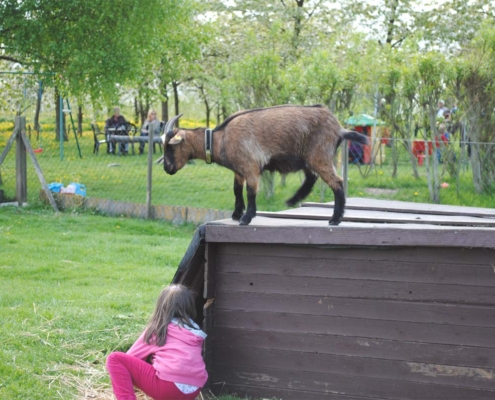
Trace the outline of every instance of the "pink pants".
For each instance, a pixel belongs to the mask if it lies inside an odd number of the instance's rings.
[[[110,376],[114,393],[118,400],[136,400],[136,396],[134,390],[134,385],[155,400],[193,400],[198,396],[200,389],[190,394],[185,394],[180,391],[173,382],[164,381],[156,376],[156,371],[151,364],[137,358],[121,352],[114,352],[109,355],[106,362],[106,366]]]

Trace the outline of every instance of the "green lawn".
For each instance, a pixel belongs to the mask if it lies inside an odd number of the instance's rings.
[[[100,399],[112,399],[109,382],[104,369],[104,361],[107,354],[114,350],[126,350],[138,336],[151,312],[161,288],[169,283],[194,233],[192,225],[178,226],[163,222],[107,217],[88,213],[55,215],[47,209],[0,207],[0,329],[0,399],[49,399],[90,398],[84,395],[94,395]]]
[[[83,157],[79,158],[73,134],[65,145],[64,160],[60,160],[59,142],[53,140],[54,133],[43,133],[41,144],[44,151],[37,156],[47,182],[62,182],[66,185],[71,182],[79,182],[86,185],[88,197],[92,197],[142,203],[146,201],[147,156],[121,156],[107,155],[103,145],[98,156],[92,153],[93,139],[91,131],[85,131],[80,141]],[[234,202],[232,186],[234,174],[228,169],[215,165],[206,165],[204,161],[196,160],[173,176],[166,175],[161,165],[153,165],[153,204],[160,204],[232,210]],[[385,161],[368,172],[368,166],[349,165],[349,197],[368,197],[421,202],[431,202],[425,166],[418,167],[420,178],[414,179],[409,159],[403,147],[399,148],[399,161],[394,176],[393,171],[391,148],[382,147]],[[482,193],[475,193],[469,159],[462,159],[459,143],[453,143],[451,148],[456,152],[459,177],[452,176],[446,164],[440,164],[440,182],[449,186],[440,189],[440,203],[445,204],[486,207],[495,207],[495,184],[485,186]],[[267,198],[263,183],[257,201],[259,210],[274,211],[286,209],[285,201],[292,196],[304,180],[302,173],[288,175],[285,186],[281,184],[281,175],[275,175],[275,190],[273,198]],[[13,151],[0,168],[4,184],[0,186],[9,198],[15,196],[15,163]],[[28,191],[30,203],[37,202],[41,184],[28,160]],[[306,201],[327,202],[333,200],[333,192],[319,181]],[[9,131],[0,132],[0,152],[9,135]],[[32,136],[33,148],[41,146]]]

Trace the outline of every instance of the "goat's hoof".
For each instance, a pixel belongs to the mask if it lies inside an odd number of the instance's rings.
[[[232,215],[232,219],[236,221],[239,221],[242,217],[243,213],[241,212],[234,211]]]
[[[292,207],[296,205],[297,203],[298,202],[291,199],[290,199],[286,201],[286,205],[290,207]]]
[[[245,214],[240,220],[240,221],[239,225],[243,225],[243,226],[247,225],[251,222],[252,218],[248,216],[247,218]]]
[[[329,221],[329,225],[333,226],[337,226],[339,225],[341,221],[332,219]]]

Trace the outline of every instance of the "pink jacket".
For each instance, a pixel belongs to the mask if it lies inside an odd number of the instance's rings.
[[[192,329],[184,327],[180,327],[174,319],[169,325],[167,331],[166,343],[162,346],[158,346],[144,343],[144,331],[127,353],[128,354],[143,360],[152,355],[151,363],[156,371],[156,375],[161,379],[166,381],[185,384],[199,387],[203,387],[206,382],[208,377],[202,355],[202,344],[207,335],[195,325],[198,329]]]

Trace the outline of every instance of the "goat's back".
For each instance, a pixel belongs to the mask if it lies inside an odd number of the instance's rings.
[[[225,144],[244,144],[248,150],[257,147],[268,150],[271,155],[281,152],[285,153],[300,154],[310,147],[321,145],[336,145],[339,139],[340,125],[331,112],[326,107],[315,107],[293,106],[276,107],[236,113],[224,129],[224,136]]]

